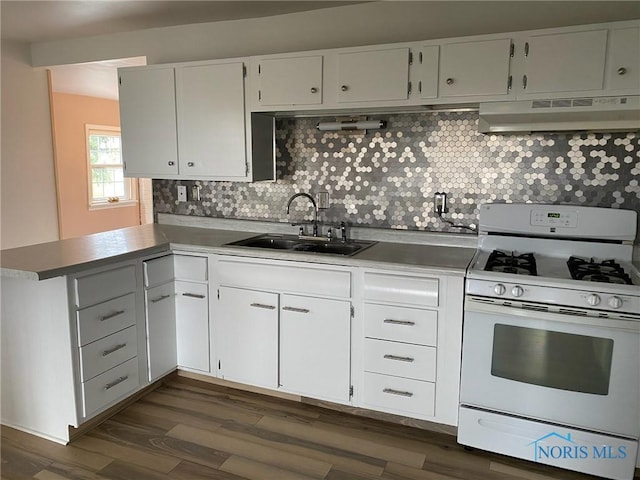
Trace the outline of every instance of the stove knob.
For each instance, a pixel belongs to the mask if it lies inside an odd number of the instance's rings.
[[[524,291],[522,287],[518,286],[514,286],[511,291],[512,295],[515,297],[520,297],[523,295]]]
[[[621,307],[623,303],[622,299],[616,296],[612,296],[608,301],[608,305],[612,308],[617,309]]]
[[[505,293],[506,289],[504,285],[502,284],[496,284],[493,289],[495,294],[498,295],[502,295]]]
[[[601,300],[599,295],[596,294],[592,294],[587,297],[587,303],[592,306],[596,306],[600,304]]]

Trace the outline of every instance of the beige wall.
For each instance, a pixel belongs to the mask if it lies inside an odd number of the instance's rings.
[[[47,76],[44,70],[30,67],[30,45],[3,41],[1,52],[1,120],[0,128],[1,142],[0,177],[0,247],[4,249],[58,239],[57,212]]]
[[[53,93],[53,117],[55,136],[56,168],[58,179],[59,222],[61,239],[132,226],[140,224],[139,205],[95,209],[89,211],[88,171],[85,128],[85,124],[119,127],[120,123],[118,101],[85,96],[60,93]]]

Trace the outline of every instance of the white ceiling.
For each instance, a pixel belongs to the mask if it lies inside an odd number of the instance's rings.
[[[188,0],[46,0],[0,0],[1,22],[0,38],[32,43],[161,27],[270,16],[325,8],[362,2],[356,1],[254,1],[238,0],[232,1]]]

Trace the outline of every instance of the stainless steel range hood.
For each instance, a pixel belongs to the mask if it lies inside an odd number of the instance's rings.
[[[533,100],[523,101],[481,103],[479,109],[479,125],[478,130],[482,133],[498,132],[571,131],[631,131],[640,129],[640,96],[619,96],[617,97],[599,97],[564,99]]]

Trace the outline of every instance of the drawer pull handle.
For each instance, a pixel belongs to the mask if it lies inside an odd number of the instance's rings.
[[[386,359],[411,363],[415,361],[415,359],[410,357],[406,357],[393,355],[391,354],[385,354],[383,358]]]
[[[115,346],[102,352],[102,356],[105,357],[121,349],[126,347],[127,345],[128,344],[124,343]]]
[[[389,319],[385,319],[383,323],[388,324],[399,325],[410,326],[414,326],[416,322],[410,321],[399,320]]]
[[[181,295],[192,298],[204,299],[205,297],[205,295],[190,293],[184,293]]]
[[[406,391],[401,391],[389,388],[385,388],[384,390],[383,388],[383,393],[391,394],[399,396],[408,397],[412,397],[414,393]]]
[[[125,313],[125,310],[120,310],[104,316],[100,317],[100,321],[105,321],[115,317],[121,315]]]
[[[259,303],[253,303],[249,305],[252,307],[253,307],[271,310],[274,310],[276,307],[272,305],[263,304]]]
[[[310,311],[309,309],[293,307],[286,306],[282,308],[285,311],[289,311],[299,313],[309,313]]]
[[[166,295],[162,295],[159,297],[155,299],[151,299],[152,304],[153,303],[155,303],[159,302],[168,298],[170,298],[171,295],[167,294]]]
[[[104,390],[108,390],[127,380],[128,380],[129,376],[128,375],[124,375],[109,383],[104,386]]]

